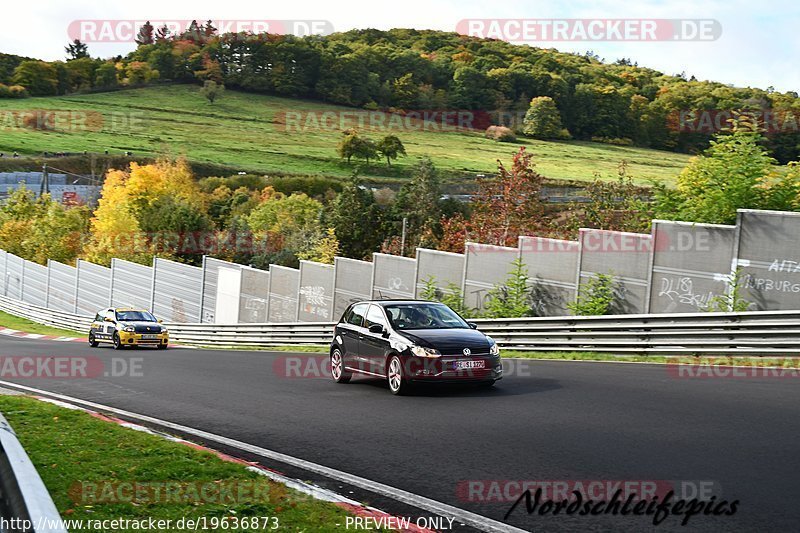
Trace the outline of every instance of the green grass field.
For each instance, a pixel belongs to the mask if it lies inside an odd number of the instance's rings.
[[[57,328],[37,323],[24,318],[19,317],[0,311],[0,327],[8,328],[29,333],[58,336],[76,336],[81,337],[87,334],[70,330]]]
[[[29,397],[0,395],[0,409],[9,421],[51,495],[62,518],[66,520],[83,520],[84,531],[109,531],[92,525],[103,520],[172,520],[173,527],[161,529],[174,531],[190,529],[175,527],[182,518],[205,520],[209,531],[340,531],[348,514],[345,510],[330,503],[314,499],[246,469],[244,465],[223,461],[214,454],[97,419],[87,413],[55,406]],[[113,531],[137,531],[134,526]]]
[[[339,127],[299,129],[285,124],[286,112],[311,112],[315,118],[327,111],[351,113],[357,110],[321,103],[227,90],[214,104],[209,104],[194,85],[172,85],[104,93],[0,101],[0,152],[34,155],[44,152],[133,152],[135,156],[184,155],[194,161],[226,165],[230,168],[267,173],[273,172],[344,177],[352,174],[356,167],[340,160],[335,152],[340,135]],[[451,183],[496,170],[496,159],[509,162],[518,145],[524,144],[534,156],[539,172],[549,179],[590,181],[596,171],[606,178],[615,178],[619,161],[626,160],[634,180],[642,185],[653,179],[671,184],[689,159],[687,155],[668,152],[584,142],[547,142],[525,139],[515,144],[486,140],[480,132],[407,131],[394,131],[405,144],[408,155],[388,169],[385,162],[374,162],[360,172],[362,176],[387,184],[403,178],[407,169],[419,157],[429,155]],[[87,112],[87,127],[60,128],[50,131],[14,127],[16,110],[60,110],[62,117],[73,111]],[[364,134],[376,139],[386,133],[362,130]],[[301,124],[307,124],[307,115],[302,115]]]

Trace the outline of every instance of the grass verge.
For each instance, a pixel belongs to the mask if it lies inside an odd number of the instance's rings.
[[[277,517],[280,530],[305,531],[339,531],[348,513],[334,504],[313,499],[249,470],[241,464],[224,461],[214,454],[101,420],[81,411],[67,409],[24,396],[0,396],[0,408],[14,429],[49,491],[63,519],[91,521],[120,519],[145,520],[151,518],[177,521],[184,517],[212,521],[227,518],[229,526],[207,528],[214,531],[268,531],[273,524],[241,527],[241,518]],[[124,492],[124,483],[150,483],[150,492]],[[154,492],[166,482],[181,483],[180,489],[173,483],[173,492]],[[224,501],[219,501],[226,487],[236,487]],[[107,499],[112,496],[127,501],[119,502],[97,501],[96,497]],[[233,528],[235,518],[240,519],[240,527]],[[104,531],[90,527],[84,531]],[[179,530],[174,525],[166,530]]]
[[[45,325],[23,318],[0,311],[0,327],[4,327],[28,333],[40,334],[58,336],[73,336],[84,337],[85,333],[64,329],[57,328]]]

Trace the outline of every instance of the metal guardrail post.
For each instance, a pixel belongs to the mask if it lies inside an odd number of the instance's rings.
[[[10,521],[8,531],[31,533],[66,533],[61,518],[53,501],[39,475],[7,420],[0,413],[0,488],[3,492],[0,496],[0,510],[3,518]]]

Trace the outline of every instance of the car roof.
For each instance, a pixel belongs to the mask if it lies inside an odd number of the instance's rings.
[[[123,307],[119,307],[121,308],[111,308],[112,310],[126,312],[124,311],[144,312],[150,312],[145,309],[137,308]]]
[[[427,300],[411,299],[385,299],[383,300],[367,300],[357,303],[370,303],[384,307],[389,305],[402,304],[441,304],[441,302]]]

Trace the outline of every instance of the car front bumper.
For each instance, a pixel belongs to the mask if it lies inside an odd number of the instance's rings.
[[[121,344],[130,346],[147,345],[153,346],[160,345],[167,345],[169,340],[169,336],[168,332],[153,334],[142,334],[122,331],[119,334]]]
[[[503,368],[499,356],[487,356],[473,357],[444,357],[432,359],[420,358],[415,356],[409,357],[406,362],[407,366],[405,374],[407,380],[417,382],[435,382],[462,383],[496,381],[503,378]],[[483,368],[468,368],[456,369],[456,363],[464,360],[475,361],[483,361]]]

